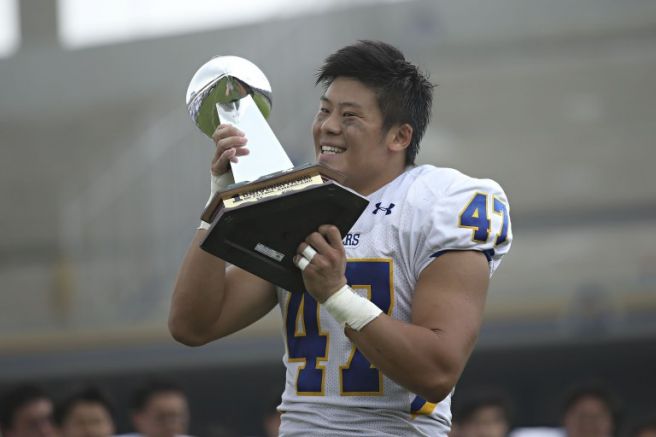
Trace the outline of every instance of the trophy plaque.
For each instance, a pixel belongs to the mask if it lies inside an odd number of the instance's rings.
[[[293,262],[298,245],[322,224],[334,224],[345,236],[369,203],[365,197],[342,185],[347,181],[343,174],[320,164],[310,164],[294,167],[266,120],[272,108],[271,88],[264,74],[251,62],[237,56],[218,56],[201,66],[193,77],[188,88],[186,102],[190,115],[200,130],[210,137],[220,123],[230,123],[242,130],[248,139],[249,155],[239,156],[239,163],[230,163],[230,169],[235,182],[216,194],[207,205],[200,218],[212,225],[200,246],[208,252],[289,291],[301,291],[305,289],[300,271]]]

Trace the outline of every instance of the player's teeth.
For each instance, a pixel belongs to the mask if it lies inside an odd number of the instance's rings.
[[[335,154],[344,152],[342,151],[344,150],[335,147],[327,146],[322,146],[321,149],[322,153]]]

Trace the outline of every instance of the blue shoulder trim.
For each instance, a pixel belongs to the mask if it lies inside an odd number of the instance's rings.
[[[484,254],[488,262],[492,262],[491,261],[495,253],[495,249],[487,249],[480,251],[480,252]],[[450,249],[446,249],[448,250],[444,250],[433,253],[430,257],[435,258],[437,258],[442,255],[448,252],[457,251],[459,250]]]

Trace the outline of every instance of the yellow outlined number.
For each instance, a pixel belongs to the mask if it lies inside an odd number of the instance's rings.
[[[502,225],[497,236],[495,243],[497,246],[502,244],[507,241],[508,228],[509,222],[509,214],[507,206],[500,200],[495,196],[493,196],[494,206],[494,213],[502,216]]]
[[[488,193],[477,192],[472,199],[462,211],[459,217],[459,227],[472,229],[472,241],[481,243],[485,243],[488,241],[491,228],[491,222],[488,211]],[[507,241],[509,218],[508,209],[506,205],[500,200],[496,196],[492,196],[494,214],[502,215],[502,225],[495,241],[495,245],[500,245]]]
[[[364,288],[368,289],[368,298],[386,314],[391,315],[394,302],[392,261],[379,259],[360,259],[348,262],[346,270],[346,276],[349,284],[353,289]],[[375,396],[384,394],[382,372],[371,365],[361,352],[353,345],[348,362],[340,368],[340,393],[344,396]]]
[[[298,395],[315,396],[320,396],[324,394],[325,374],[325,367],[319,363],[328,359],[329,334],[321,331],[319,325],[319,307],[315,299],[305,292],[303,293],[291,293],[287,306],[286,335],[288,350],[288,358],[290,362],[302,362],[297,375],[296,387]]]
[[[319,307],[313,297],[305,292],[303,293],[291,293],[287,306],[286,321],[286,334],[289,362],[303,362],[298,372],[296,383],[297,395],[322,396],[325,392],[325,367],[320,363],[328,359],[329,334],[320,330]],[[355,259],[348,261],[346,271],[347,282],[354,289],[367,289],[370,300],[386,313],[391,314],[394,304],[392,259]],[[354,345],[347,362],[339,368],[340,392],[342,396],[374,396],[383,394],[383,379],[381,371],[372,366],[360,351]]]

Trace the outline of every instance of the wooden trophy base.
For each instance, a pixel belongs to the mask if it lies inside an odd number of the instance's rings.
[[[213,224],[200,246],[208,252],[289,291],[300,292],[305,289],[300,271],[292,262],[299,244],[322,224],[334,224],[343,236],[349,231],[369,203],[366,198],[339,184],[345,180],[342,174],[321,165],[307,165],[265,176],[253,182],[232,186],[216,195],[203,214],[202,219]]]

